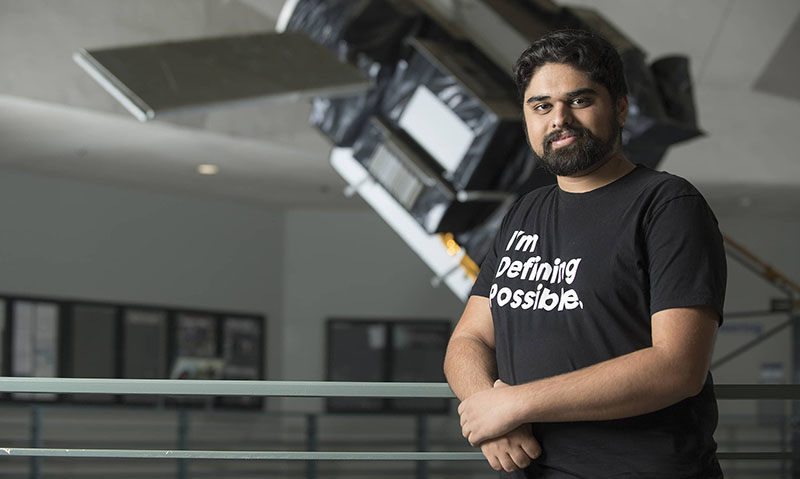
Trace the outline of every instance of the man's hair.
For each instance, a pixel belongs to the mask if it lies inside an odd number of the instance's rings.
[[[520,102],[524,102],[524,93],[537,69],[547,63],[566,64],[588,75],[591,80],[606,87],[614,102],[627,95],[628,91],[624,76],[622,60],[614,47],[604,38],[591,32],[580,30],[559,30],[548,34],[538,39],[522,53],[513,68],[513,75],[519,94]]]

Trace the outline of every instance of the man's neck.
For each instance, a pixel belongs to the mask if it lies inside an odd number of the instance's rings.
[[[585,193],[607,185],[624,176],[635,168],[635,165],[628,160],[623,154],[619,153],[614,155],[598,167],[587,172],[583,172],[574,176],[557,176],[558,187],[562,190],[571,193]]]

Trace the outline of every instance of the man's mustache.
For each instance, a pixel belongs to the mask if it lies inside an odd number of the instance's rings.
[[[560,129],[555,131],[554,131],[547,135],[544,139],[544,145],[545,147],[549,146],[552,142],[562,137],[567,136],[574,136],[580,138],[587,137],[589,133],[587,129],[584,128],[564,127]]]

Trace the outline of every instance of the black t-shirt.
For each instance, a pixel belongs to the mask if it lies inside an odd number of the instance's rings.
[[[687,180],[640,165],[617,181],[584,194],[567,193],[552,185],[526,194],[511,208],[482,266],[472,294],[489,298],[495,331],[496,357],[500,378],[512,386],[565,373],[651,346],[651,315],[667,308],[703,306],[717,310],[721,322],[726,280],[726,260],[716,219],[700,193]],[[712,436],[717,423],[717,410],[710,373],[701,394],[650,414],[617,420],[533,424],[534,434],[543,447],[543,455],[532,466],[509,477],[671,479],[723,477],[715,455],[716,445]]]

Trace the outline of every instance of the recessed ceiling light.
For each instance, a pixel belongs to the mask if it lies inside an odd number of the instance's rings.
[[[211,164],[202,164],[197,166],[197,172],[202,175],[214,175],[218,173],[219,169],[217,165]]]

